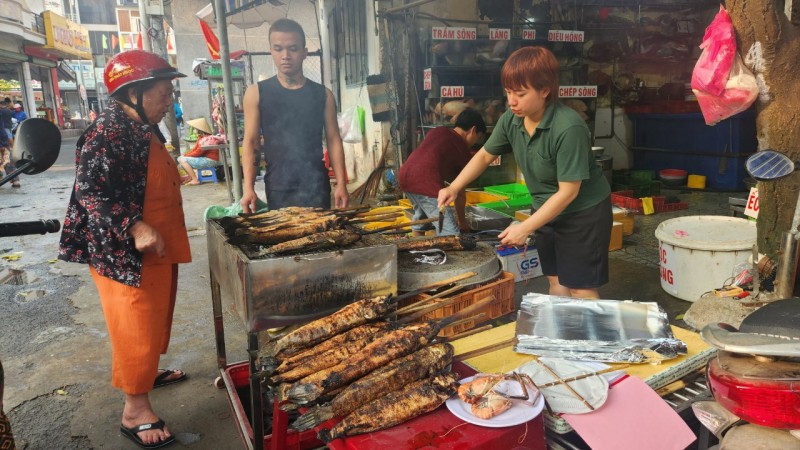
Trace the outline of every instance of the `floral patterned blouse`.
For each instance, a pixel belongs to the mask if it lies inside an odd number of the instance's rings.
[[[86,130],[77,143],[76,156],[76,177],[63,226],[58,258],[69,262],[88,263],[101,275],[130,286],[140,287],[143,254],[135,248],[134,239],[127,234],[127,230],[142,218],[147,178],[147,168],[152,131],[150,126],[135,121],[126,115],[118,103],[112,101],[111,106],[99,114],[97,119]]]

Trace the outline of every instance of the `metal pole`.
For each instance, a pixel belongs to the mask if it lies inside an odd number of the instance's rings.
[[[139,24],[140,26],[139,33],[145,33],[142,39],[143,45],[143,50],[150,52],[152,48],[148,32],[149,28],[149,19],[146,10],[145,0],[138,0],[139,14]]]
[[[222,67],[222,73],[225,98],[225,108],[227,120],[227,136],[229,147],[233,182],[236,200],[241,199],[243,194],[242,185],[242,181],[241,164],[239,152],[239,143],[234,101],[234,95],[230,64],[230,54],[224,0],[214,0],[214,6],[220,45],[220,60]]]

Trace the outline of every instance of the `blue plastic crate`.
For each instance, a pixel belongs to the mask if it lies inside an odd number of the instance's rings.
[[[634,130],[634,168],[640,170],[660,170],[670,168],[687,170],[691,174],[704,175],[707,179],[707,186],[713,189],[741,191],[745,190],[744,179],[748,176],[744,168],[745,159],[757,150],[755,122],[755,111],[748,110],[712,126],[706,125],[701,113],[681,114],[629,114]]]

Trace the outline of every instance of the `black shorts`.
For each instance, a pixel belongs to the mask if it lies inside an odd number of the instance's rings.
[[[577,212],[559,216],[535,232],[536,244],[544,276],[558,276],[560,284],[570,289],[591,289],[600,287],[608,282],[608,250],[613,219],[610,197],[591,207]]]

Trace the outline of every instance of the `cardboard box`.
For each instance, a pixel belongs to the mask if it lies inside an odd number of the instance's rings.
[[[497,248],[497,253],[502,265],[503,270],[514,274],[514,281],[517,282],[541,276],[542,274],[541,264],[539,258],[538,252],[535,247],[529,247],[525,249],[522,247],[505,247],[501,246]]]
[[[623,233],[626,237],[634,233],[634,216],[633,212],[623,208],[613,205],[612,210],[613,220],[617,222],[621,222],[623,226]]]
[[[611,238],[608,251],[613,251],[622,249],[623,231],[623,223],[614,221],[611,231]]]

